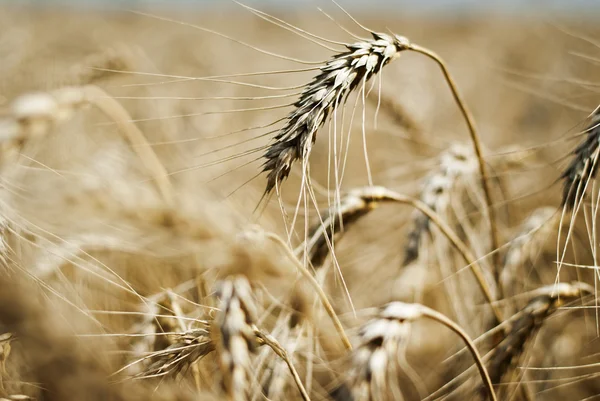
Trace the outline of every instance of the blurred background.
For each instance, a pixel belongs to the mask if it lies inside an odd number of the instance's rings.
[[[273,135],[268,124],[286,117],[291,98],[269,97],[282,87],[300,88],[315,74],[289,58],[311,61],[328,60],[332,51],[260,18],[241,6],[226,0],[105,1],[95,0],[0,1],[0,112],[6,112],[12,100],[30,91],[49,91],[69,85],[97,85],[122,105],[152,146],[170,176],[182,206],[174,220],[168,218],[139,161],[113,123],[92,107],[77,113],[42,140],[29,144],[20,160],[3,178],[12,216],[38,235],[38,243],[16,240],[22,265],[60,271],[84,249],[118,272],[145,296],[177,285],[229,252],[207,251],[198,256],[185,254],[206,231],[232,241],[246,223],[255,223],[284,236],[281,207],[292,217],[298,202],[301,177],[296,168],[285,183],[281,205],[273,199],[261,215],[254,210],[265,188],[265,176],[260,174],[262,148]],[[438,53],[446,62],[473,113],[482,136],[486,159],[494,173],[494,188],[501,238],[509,242],[527,216],[538,207],[560,205],[560,176],[576,143],[578,128],[600,101],[600,0],[367,0],[338,0],[358,21],[376,31],[397,33]],[[336,247],[337,260],[357,311],[393,300],[420,302],[448,314],[476,338],[486,329],[483,303],[460,258],[434,248],[418,263],[403,267],[404,246],[413,215],[407,208],[380,208],[356,224]],[[418,198],[425,178],[439,166],[439,156],[455,142],[471,148],[466,127],[437,65],[418,54],[404,54],[382,72],[382,103],[377,126],[373,123],[376,104],[368,104],[365,121],[373,182]],[[540,366],[574,365],[597,362],[596,310],[579,310],[550,322],[554,325],[540,338],[535,361]],[[247,4],[270,13],[313,34],[336,41],[353,42],[352,34],[365,35],[361,28],[330,0],[247,0]],[[566,372],[534,372],[530,381],[540,400],[590,399],[600,392],[597,375],[578,382]],[[44,278],[81,307],[109,311],[121,309],[128,294],[108,292],[104,282],[80,279],[75,268],[74,281]],[[488,252],[487,228],[480,219],[481,197],[476,180],[451,215],[460,220],[459,233],[482,261]],[[422,330],[422,340],[413,350],[416,367],[432,391],[449,380],[430,356],[446,356],[456,340],[435,336],[437,330]],[[556,250],[548,246],[535,251],[519,283],[524,291],[554,282]],[[364,186],[368,181],[359,119],[353,121],[352,142],[348,142],[348,165],[341,190]],[[321,130],[311,156],[311,177],[324,188],[331,182],[331,140],[326,127]],[[328,292],[341,316],[352,316],[345,291],[329,262]],[[580,227],[575,261],[592,264],[597,244],[588,241],[586,227]],[[596,279],[591,269],[567,270],[561,279]],[[295,227],[304,233],[304,215],[313,224],[315,215],[302,205]],[[193,232],[195,219],[203,223],[208,213],[212,224]],[[317,194],[322,208],[331,204],[321,187]],[[228,207],[212,214],[213,196]],[[439,289],[456,281],[462,286],[443,294]],[[574,380],[578,387],[558,386],[562,379]],[[58,239],[69,238],[75,245],[67,250]],[[449,305],[467,300],[456,315]],[[111,329],[116,332],[128,328],[123,321]],[[218,81],[202,77],[228,76]],[[229,79],[246,83],[233,86]],[[292,73],[267,73],[294,69]],[[264,127],[250,133],[248,127]]]

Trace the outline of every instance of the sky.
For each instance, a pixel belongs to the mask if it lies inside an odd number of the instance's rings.
[[[371,10],[385,10],[401,13],[403,9],[412,12],[439,14],[455,14],[493,11],[511,14],[534,13],[546,14],[551,13],[580,14],[596,17],[600,16],[600,0],[337,0],[340,4],[352,11]],[[233,4],[231,0],[0,0],[0,4],[4,3],[52,6],[57,5],[64,5],[78,7],[116,8],[155,5],[169,7],[188,7],[200,9],[207,6],[216,7]],[[324,4],[331,3],[331,0],[242,0],[246,4],[255,6],[264,10],[271,8],[314,8]]]

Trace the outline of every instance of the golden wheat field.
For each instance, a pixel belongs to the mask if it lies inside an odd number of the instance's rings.
[[[354,400],[593,400],[600,397],[600,319],[598,303],[597,217],[600,193],[595,183],[600,147],[600,29],[593,15],[471,15],[436,17],[396,11],[384,14],[347,12],[333,1],[294,10],[257,10],[231,2],[227,7],[112,10],[1,6],[0,17],[0,400]]]

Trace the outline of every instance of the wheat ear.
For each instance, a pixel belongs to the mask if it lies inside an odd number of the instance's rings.
[[[197,361],[215,350],[215,345],[211,340],[208,328],[198,328],[175,336],[173,343],[166,348],[152,353],[129,364],[121,370],[128,368],[135,364],[148,360],[150,363],[136,376],[147,378],[165,376],[174,376],[189,369]]]
[[[598,167],[599,148],[600,140],[600,106],[597,107],[590,117],[590,123],[583,132],[587,133],[585,140],[577,146],[573,153],[573,157],[570,163],[561,175],[563,182],[562,205],[568,209],[574,208],[579,201],[584,198],[587,187],[587,182],[596,176]]]
[[[439,168],[434,172],[425,178],[420,195],[420,200],[438,214],[442,216],[450,200],[451,193],[457,189],[460,183],[464,182],[468,177],[477,171],[477,162],[470,151],[462,145],[455,144],[447,151],[442,154],[439,159]],[[422,236],[429,231],[430,219],[425,215],[419,211],[415,211],[413,219],[413,227],[409,233],[405,249],[405,256],[403,264],[407,265],[417,259],[418,260]]]
[[[66,87],[47,93],[34,93],[23,95],[13,101],[9,115],[0,120],[0,138],[4,143],[5,148],[21,147],[28,140],[46,135],[53,126],[66,121],[79,109],[87,105],[93,105],[109,118],[115,122],[134,153],[138,156],[150,174],[158,191],[168,206],[173,206],[173,190],[167,172],[143,134],[132,121],[131,117],[121,104],[111,97],[98,87],[91,85],[77,87]]]
[[[318,268],[323,264],[329,253],[330,245],[335,235],[342,235],[340,230],[343,226],[345,232],[351,225],[370,212],[379,206],[380,202],[372,197],[366,196],[362,190],[354,190],[349,192],[346,196],[343,196],[338,207],[324,212],[321,215],[323,221],[313,225],[309,230],[309,239],[306,244],[299,246],[295,249],[295,253],[299,254],[307,248],[308,257],[313,267]]]
[[[508,320],[505,338],[496,346],[491,355],[488,365],[488,370],[493,383],[500,384],[506,376],[512,373],[519,362],[520,357],[524,352],[527,345],[540,328],[547,317],[554,313],[558,308],[569,302],[594,292],[593,288],[583,283],[576,282],[572,284],[563,283],[540,288],[533,292],[534,296],[524,308]]]
[[[373,39],[346,45],[347,50],[335,55],[320,68],[320,73],[309,83],[305,86],[297,102],[293,105],[294,110],[287,115],[285,124],[276,135],[264,155],[263,171],[268,173],[264,196],[270,194],[289,175],[292,165],[297,159],[308,160],[318,131],[335,109],[344,104],[349,95],[362,83],[364,87],[370,78],[381,71],[384,66],[399,56],[400,52],[408,50],[422,54],[435,61],[439,66],[468,127],[478,162],[486,203],[486,213],[490,227],[491,243],[493,249],[497,249],[499,245],[488,170],[483,155],[481,142],[474,120],[455,83],[444,61],[435,53],[428,49],[412,43],[404,36],[371,32]]]
[[[217,295],[219,299],[219,312],[215,318],[214,325],[211,330],[218,355],[219,365],[221,371],[223,388],[229,399],[236,401],[247,400],[250,385],[249,378],[251,370],[250,354],[254,352],[257,345],[253,327],[258,318],[258,313],[253,298],[249,282],[244,276],[237,276],[217,283]]]
[[[291,113],[287,116],[285,124],[275,137],[264,156],[266,160],[263,166],[263,171],[268,173],[265,194],[268,194],[288,176],[293,163],[298,159],[308,160],[317,133],[332,112],[345,102],[350,93],[377,73],[392,60],[398,57],[400,52],[408,48],[409,42],[405,37],[380,33],[372,33],[373,39],[346,45],[347,50],[335,55],[320,68],[320,73],[309,83],[305,86]]]

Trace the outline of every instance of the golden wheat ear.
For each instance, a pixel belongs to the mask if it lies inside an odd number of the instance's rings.
[[[293,163],[299,159],[308,160],[312,146],[316,139],[317,132],[323,125],[334,110],[343,105],[348,96],[372,77],[380,72],[384,66],[397,57],[401,51],[408,49],[409,43],[403,36],[372,33],[373,39],[348,45],[346,51],[335,55],[320,68],[321,72],[309,83],[305,86],[301,95],[294,105],[294,110],[287,116],[285,124],[275,137],[273,142],[264,154],[265,162],[262,170],[268,173],[265,193],[269,193],[289,175]]]
[[[511,317],[507,322],[506,336],[494,349],[488,363],[488,370],[493,384],[499,384],[506,380],[510,381],[509,376],[514,374],[521,358],[531,340],[540,329],[547,318],[555,312],[562,306],[583,296],[594,293],[594,288],[584,283],[576,282],[571,284],[563,283],[539,288],[533,292],[533,297],[523,309]]]

